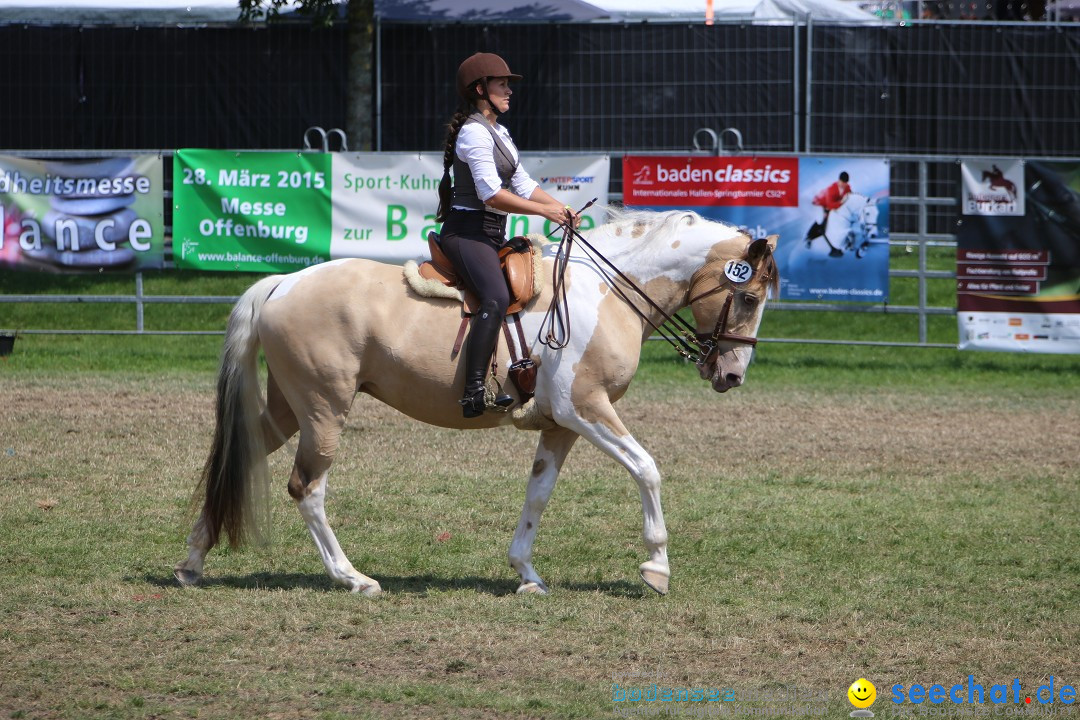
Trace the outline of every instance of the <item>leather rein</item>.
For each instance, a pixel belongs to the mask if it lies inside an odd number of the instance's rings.
[[[547,327],[547,334],[540,342],[553,349],[562,349],[569,341],[569,315],[566,308],[565,284],[563,279],[573,241],[579,241],[613,291],[631,307],[636,314],[671,344],[678,354],[700,366],[705,365],[719,353],[719,344],[723,342],[756,346],[757,338],[727,331],[729,315],[735,294],[733,281],[725,276],[713,289],[693,295],[695,285],[707,275],[706,270],[722,261],[707,262],[691,279],[688,307],[700,300],[729,288],[728,293],[712,333],[698,333],[693,326],[677,314],[669,314],[654,301],[624,273],[567,223],[562,225],[563,235],[555,256],[554,295],[541,328],[541,334]],[[663,319],[658,324],[635,303],[624,288],[623,284],[639,297]],[[615,282],[615,276],[623,282]]]

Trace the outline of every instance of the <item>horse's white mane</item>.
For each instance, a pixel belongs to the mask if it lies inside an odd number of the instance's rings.
[[[734,230],[739,231],[729,224],[705,218],[693,211],[682,209],[666,211],[658,211],[638,209],[628,209],[624,207],[607,207],[609,221],[595,229],[612,238],[617,236],[621,248],[631,249],[635,252],[646,252],[649,247],[667,247],[683,229],[700,224],[710,223]]]
[[[655,211],[620,207],[608,207],[609,222],[604,224],[612,229],[623,229],[625,235],[633,237],[635,229],[644,228],[644,232],[639,237],[646,238],[645,242],[661,241],[675,234],[680,225],[684,223],[688,226],[693,225],[705,219],[693,211],[685,210]]]

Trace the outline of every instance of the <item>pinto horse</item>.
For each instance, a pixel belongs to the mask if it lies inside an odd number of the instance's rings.
[[[588,244],[623,273],[611,274],[579,242],[565,258],[563,282],[570,335],[554,348],[538,341],[530,351],[538,366],[534,398],[511,414],[490,413],[464,420],[457,400],[462,394],[463,368],[450,354],[462,315],[459,301],[421,297],[404,281],[401,267],[360,259],[335,260],[286,275],[263,278],[246,291],[230,313],[218,379],[214,441],[201,478],[205,501],[187,541],[189,555],[174,568],[178,581],[188,587],[202,578],[205,555],[226,535],[235,546],[251,531],[260,495],[265,496],[268,472],[266,456],[300,433],[288,490],[303,516],[331,579],[355,592],[374,596],[382,591],[378,582],[353,567],[328,524],[324,508],[329,472],[355,394],[366,393],[417,420],[448,428],[477,429],[509,424],[541,431],[521,516],[509,550],[509,564],[521,577],[518,592],[547,593],[547,587],[532,565],[532,548],[538,526],[566,456],[577,438],[584,437],[627,469],[639,487],[643,511],[643,538],[650,558],[638,567],[645,584],[663,595],[669,587],[668,539],[660,502],[661,478],[653,459],[624,426],[613,405],[626,391],[638,367],[641,346],[666,315],[689,306],[698,332],[712,339],[697,362],[699,373],[720,393],[743,384],[769,288],[776,289],[775,237],[752,241],[735,228],[686,212],[622,212],[587,235]],[[550,245],[544,256],[545,289],[527,307],[521,318],[527,337],[538,338],[551,297],[556,246]],[[260,345],[267,365],[265,401],[260,392],[257,358]],[[507,368],[507,351],[499,347],[498,368]],[[644,292],[628,292],[631,282]]]

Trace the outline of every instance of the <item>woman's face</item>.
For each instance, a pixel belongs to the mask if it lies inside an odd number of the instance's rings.
[[[503,77],[496,78],[488,78],[487,85],[488,98],[490,102],[499,113],[504,113],[508,111],[510,104],[510,97],[512,94],[509,84],[509,78]],[[483,90],[481,85],[478,90]]]

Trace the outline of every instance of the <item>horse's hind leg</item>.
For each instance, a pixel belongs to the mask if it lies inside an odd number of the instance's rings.
[[[266,390],[266,406],[261,414],[260,421],[264,438],[264,442],[268,455],[276,450],[298,431],[299,425],[295,415],[279,387],[273,372],[268,370]]]
[[[205,557],[210,549],[209,537],[206,530],[204,517],[201,513],[186,540],[189,556],[174,567],[174,575],[182,587],[193,587],[199,583],[202,578]]]
[[[548,502],[565,458],[578,437],[576,432],[559,427],[543,431],[541,434],[527,488],[522,514],[510,547],[509,558],[511,567],[519,573],[521,580],[517,593],[547,593],[547,587],[532,566],[532,549],[541,516]]]
[[[325,500],[329,470],[344,421],[344,413],[336,415],[321,428],[315,424],[302,428],[299,446],[288,488],[290,494],[295,500],[319,552],[328,573],[335,582],[363,595],[372,596],[382,593],[378,582],[356,570],[346,556],[328,523],[325,511]]]
[[[297,504],[319,552],[328,573],[335,582],[349,588],[351,592],[358,592],[368,596],[375,596],[382,592],[378,582],[355,569],[344,553],[327,521],[324,506],[327,476],[325,472],[310,484],[306,496],[298,500]],[[300,474],[295,467],[293,476],[290,480],[290,490]]]

